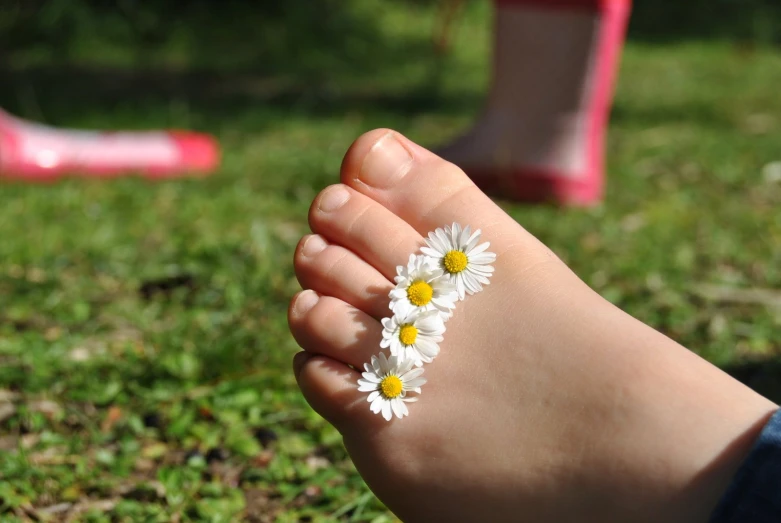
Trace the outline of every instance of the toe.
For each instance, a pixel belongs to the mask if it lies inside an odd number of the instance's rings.
[[[327,294],[346,302],[372,316],[379,319],[389,315],[388,296],[393,286],[381,273],[353,252],[341,246],[328,243],[321,235],[307,235],[299,243],[294,258],[294,264],[297,277],[303,288],[313,290],[321,294]]]
[[[371,414],[366,401],[366,394],[358,391],[357,384],[360,374],[343,363],[324,356],[314,356],[306,352],[300,352],[294,357],[293,366],[296,379],[305,398],[312,408],[341,431],[347,426],[361,420],[367,420]]]
[[[309,219],[312,230],[332,242],[343,246],[356,253],[374,267],[391,282],[396,273],[396,266],[406,264],[409,254],[417,251],[422,244],[422,238],[410,225],[374,200],[342,184],[337,184],[324,189],[315,199],[310,210]]]
[[[541,245],[496,205],[457,167],[412,142],[394,131],[379,128],[358,138],[348,151],[342,164],[341,175],[342,182],[379,203],[411,225],[421,235],[454,221],[477,228],[481,228],[498,251],[518,243],[519,239]]]
[[[314,291],[308,290],[300,293],[293,298],[289,311],[288,319],[292,334],[301,347],[309,353],[324,355],[347,364],[362,368],[364,363],[369,362],[372,356],[379,352],[382,335],[382,327],[379,322],[367,314],[340,300],[329,296],[319,296]]]

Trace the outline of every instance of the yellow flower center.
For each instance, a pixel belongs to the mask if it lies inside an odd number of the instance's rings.
[[[447,272],[453,274],[462,272],[467,267],[468,259],[464,252],[456,250],[451,250],[445,254],[442,261],[442,265]]]
[[[399,377],[392,375],[386,377],[381,381],[380,386],[381,391],[384,397],[391,399],[398,397],[401,393],[403,388],[402,382]]]
[[[433,289],[431,285],[426,282],[421,280],[416,280],[407,288],[407,295],[410,302],[414,305],[420,307],[427,305],[431,300],[433,296]]]
[[[402,344],[407,345],[412,345],[415,343],[418,333],[418,329],[414,325],[406,324],[401,326],[399,334],[399,338]]]

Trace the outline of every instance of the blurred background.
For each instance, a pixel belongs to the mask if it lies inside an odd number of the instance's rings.
[[[296,390],[289,362],[297,347],[286,329],[286,306],[298,286],[292,272],[292,248],[307,230],[306,211],[317,191],[336,180],[342,154],[359,133],[379,126],[392,127],[426,146],[441,144],[468,127],[481,107],[488,80],[491,36],[491,3],[468,0],[447,25],[448,1],[319,0],[253,3],[236,0],[0,0],[0,107],[22,117],[57,126],[111,129],[190,128],[215,134],[223,147],[223,166],[210,178],[152,183],[134,177],[105,182],[75,179],[37,186],[0,181],[0,520],[5,521],[393,521],[353,470],[337,433],[308,408]],[[781,4],[774,0],[636,0],[623,59],[609,136],[607,197],[604,206],[586,211],[500,203],[510,214],[552,248],[603,297],[670,336],[778,402],[781,397]]]

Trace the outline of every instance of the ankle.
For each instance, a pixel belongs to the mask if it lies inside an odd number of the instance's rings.
[[[625,386],[615,408],[619,416],[600,430],[610,438],[597,453],[597,461],[590,470],[600,486],[606,508],[621,505],[612,518],[599,521],[619,521],[689,523],[707,520],[767,420],[777,406],[677,344],[643,325],[644,333],[636,330],[631,339],[638,340],[656,338],[642,350],[647,354],[644,358],[633,357],[634,365],[624,370]],[[646,366],[638,367],[645,360]]]

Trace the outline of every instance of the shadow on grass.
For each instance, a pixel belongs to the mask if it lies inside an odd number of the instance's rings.
[[[742,362],[724,367],[723,370],[738,380],[777,404],[781,404],[781,357],[776,358],[752,360]]]
[[[192,104],[202,114],[223,119],[257,106],[314,115],[342,113],[363,108],[405,114],[453,104],[455,110],[474,105],[474,100],[443,101],[438,92],[440,66],[429,31],[409,32],[403,26],[410,20],[391,18],[359,1],[313,0],[307,2],[247,3],[230,0],[220,3],[203,0],[160,0],[113,10],[94,0],[75,0],[72,8],[60,13],[41,0],[34,0],[0,23],[0,107],[25,117],[59,125],[73,120],[75,115],[151,109],[153,113],[174,103]],[[387,71],[402,70],[411,59],[429,61],[429,78],[411,90],[390,95],[377,78]],[[347,93],[341,91],[345,81],[362,86]],[[175,24],[165,13],[173,8],[179,14]],[[48,17],[58,20],[52,29]]]
[[[630,39],[638,41],[653,42],[672,42],[686,40],[718,39],[760,44],[781,44],[781,4],[774,0],[659,0],[645,2],[639,1],[634,2],[629,32]]]
[[[289,111],[316,116],[343,114],[348,111],[368,110],[407,115],[435,109],[443,112],[457,114],[473,108],[479,101],[479,96],[469,94],[442,96],[433,81],[392,94],[372,85],[344,92],[330,88],[327,81],[320,83],[309,81],[302,77],[269,74],[253,71],[224,73],[207,69],[178,71],[158,69],[136,70],[81,67],[34,67],[20,70],[0,67],[0,76],[9,79],[0,86],[0,106],[19,115],[33,119],[42,119],[55,124],[67,121],[84,112],[99,113],[101,109],[110,114],[119,108],[140,109],[166,107],[173,101],[190,104],[206,117],[224,119],[245,112],[249,108],[265,106],[278,111]]]
[[[0,22],[0,107],[29,118],[62,125],[83,114],[145,111],[154,114],[176,103],[197,108],[197,113],[216,122],[243,113],[250,107],[266,107],[275,111],[325,115],[367,110],[405,115],[434,110],[449,114],[471,112],[480,104],[479,93],[442,94],[439,78],[443,64],[434,47],[432,31],[410,31],[403,28],[425,4],[435,4],[428,0],[407,0],[397,15],[409,8],[409,16],[389,16],[357,0],[319,0],[246,4],[235,0],[157,0],[146,3],[118,3],[118,8],[96,0],[74,0],[67,10],[57,8],[58,2],[32,0]],[[657,2],[635,2],[629,36],[636,41],[665,42],[693,39],[724,39],[766,43],[781,41],[781,5],[773,0],[695,0],[688,2],[661,0]],[[403,71],[410,61],[427,64],[428,77],[410,87],[392,92],[377,79],[388,71]],[[87,55],[102,63],[125,64],[112,67],[73,65]],[[680,117],[671,108],[669,116],[655,110],[652,120]],[[703,108],[703,121],[720,120]],[[345,78],[355,87],[341,91]],[[469,5],[460,17],[472,16]],[[622,119],[620,106],[612,117]],[[161,66],[161,56],[168,65]]]

